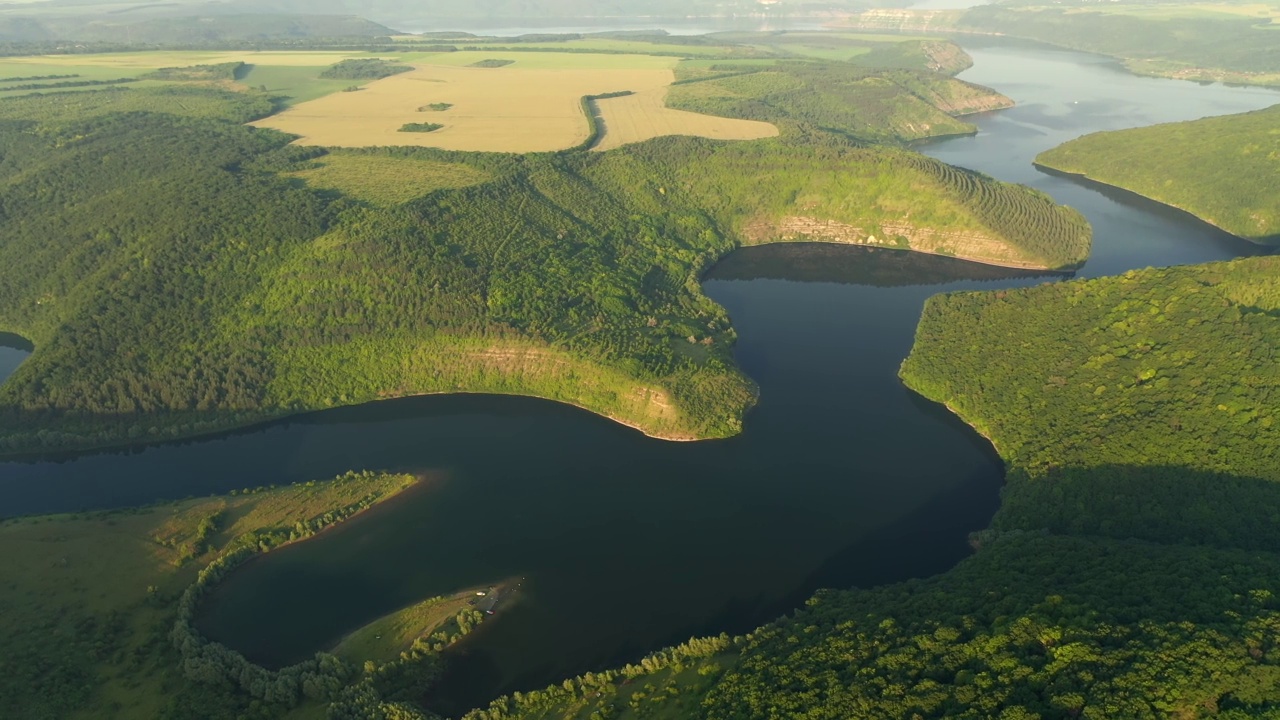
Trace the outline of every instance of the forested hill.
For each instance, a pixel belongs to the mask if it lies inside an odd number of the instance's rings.
[[[1035,162],[1049,168],[1117,186],[1189,212],[1229,232],[1252,241],[1267,244],[1280,244],[1280,132],[1280,104],[1267,109],[1243,114],[1088,135],[1041,154]]]
[[[1212,718],[1272,718],[1280,704],[1280,537],[1280,425],[1276,421],[1280,375],[1275,355],[1280,343],[1280,258],[1258,258],[1007,291],[945,295],[930,299],[903,376],[909,385],[950,407],[991,437],[1010,466],[1008,487],[992,528],[973,537],[976,554],[941,576],[871,589],[821,592],[803,609],[740,638],[709,638],[655,654],[631,666],[504,698],[470,715],[469,720],[670,717],[734,720],[777,718],[1000,718],[1006,720]],[[909,542],[910,538],[882,537],[876,543]]]
[[[534,395],[576,404],[667,438],[723,437],[737,432],[755,389],[731,362],[733,331],[723,310],[702,295],[696,280],[713,261],[740,243],[817,238],[957,254],[975,249],[992,257],[1046,268],[1077,263],[1088,254],[1088,227],[1080,217],[1028,189],[999,183],[905,151],[863,146],[796,124],[780,139],[740,144],[669,137],[609,152],[513,156],[410,149],[322,156],[323,150],[291,148],[288,136],[239,125],[273,109],[266,97],[185,86],[26,96],[0,104],[0,327],[32,339],[37,350],[0,389],[0,434],[5,452],[78,448],[188,436],[303,411],[419,393],[464,390]],[[342,176],[345,167],[354,180],[312,189],[290,176],[310,169]],[[415,177],[421,198],[403,197],[404,177]]]

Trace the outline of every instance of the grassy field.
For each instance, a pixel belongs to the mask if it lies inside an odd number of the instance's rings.
[[[543,53],[458,52],[424,57],[419,63],[409,54],[403,60],[415,63],[415,70],[372,83],[357,93],[338,93],[307,102],[256,124],[303,136],[300,144],[345,147],[421,145],[451,150],[517,152],[556,151],[584,142],[590,131],[581,109],[581,97],[625,90],[638,92],[660,90],[672,83],[675,59],[658,57]],[[431,118],[445,127],[431,134],[409,134],[398,132],[403,124],[422,121],[421,107],[434,103],[450,103],[452,108]],[[512,59],[514,64],[499,68],[467,67],[484,59]]]
[[[344,637],[331,651],[356,666],[371,660],[378,663],[390,662],[412,647],[417,640],[422,639],[439,648],[449,645],[468,632],[478,619],[483,621],[483,610],[501,599],[501,607],[506,607],[517,581],[511,581],[498,585],[465,589],[446,597],[436,597],[425,600],[379,618]]]
[[[490,177],[482,171],[467,165],[403,157],[369,154],[334,152],[316,161],[313,168],[288,174],[301,179],[311,187],[338,191],[345,195],[378,205],[387,206],[399,204],[436,190],[463,188],[484,182]]]
[[[726,118],[668,108],[665,104],[669,88],[663,87],[626,96],[597,101],[604,128],[604,134],[595,149],[603,151],[661,136],[684,135],[726,140],[751,140],[778,136],[778,128],[770,123]]]
[[[0,644],[7,649],[0,661],[0,711],[13,718],[78,717],[158,717],[185,679],[176,671],[167,637],[172,620],[172,603],[205,564],[240,534],[272,528],[288,528],[373,495],[384,500],[415,484],[411,476],[369,474],[221,497],[190,500],[137,510],[14,519],[0,525]],[[200,528],[207,520],[210,529],[202,534]]]
[[[0,78],[27,78],[35,76],[74,75],[78,77],[61,80],[22,80],[7,82],[0,82],[0,99],[38,92],[33,90],[12,89],[17,86],[33,83],[73,82],[78,81],[106,81],[137,77],[154,68],[137,68],[90,64],[69,64],[58,62],[59,58],[8,58],[0,59]],[[145,81],[136,83],[130,83],[128,87],[140,87],[160,84],[152,81]],[[92,86],[84,88],[67,88],[66,90],[96,89]]]

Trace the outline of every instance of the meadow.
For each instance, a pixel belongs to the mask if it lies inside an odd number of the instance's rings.
[[[484,172],[470,165],[391,155],[383,153],[340,152],[330,153],[314,161],[305,169],[291,171],[286,175],[304,180],[309,187],[322,190],[332,190],[353,198],[377,205],[388,206],[397,205],[437,190],[462,188],[486,182],[491,177]]]

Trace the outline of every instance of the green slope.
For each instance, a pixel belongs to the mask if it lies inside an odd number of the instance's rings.
[[[1035,162],[1046,167],[1114,185],[1189,212],[1233,234],[1252,241],[1267,244],[1280,244],[1280,155],[1280,104],[1267,109],[1243,114],[1088,135],[1041,154]]]
[[[1031,191],[991,181],[905,151],[859,147],[830,134],[794,126],[785,138],[759,143],[722,143],[686,138],[662,139],[612,152],[517,156],[404,149],[343,155],[387,159],[386,172],[399,177],[408,160],[429,179],[416,200],[365,202],[389,188],[376,163],[325,163],[316,150],[289,148],[289,136],[236,124],[271,110],[261,96],[186,88],[28,96],[0,106],[0,131],[8,149],[0,165],[0,326],[30,338],[38,349],[0,389],[0,450],[11,452],[80,448],[190,436],[305,411],[421,393],[475,391],[534,395],[585,407],[658,436],[682,440],[733,435],[754,399],[754,388],[731,361],[733,331],[723,311],[700,292],[698,273],[740,243],[786,239],[798,221],[826,223],[832,239],[956,254],[960,239],[989,261],[1052,267],[1077,263],[1088,253],[1088,228],[1080,216]],[[314,191],[297,179],[325,167]]]
[[[1124,276],[989,295],[961,294],[936,297],[927,307],[917,338],[917,349],[903,366],[903,377],[920,392],[951,405],[962,417],[996,440],[1002,455],[1019,467],[1031,470],[1104,464],[1166,464],[1280,480],[1280,419],[1273,395],[1280,381],[1273,354],[1280,341],[1280,285],[1275,282],[1280,263],[1272,257],[1205,266],[1136,272]],[[1010,343],[1010,328],[1027,327],[1023,341]]]

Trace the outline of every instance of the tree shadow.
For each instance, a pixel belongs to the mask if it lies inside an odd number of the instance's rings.
[[[1019,471],[1010,472],[1000,511],[993,521],[993,536],[1012,531],[1043,531],[1055,534],[1142,540],[1165,544],[1208,545],[1216,547],[1275,552],[1280,548],[1280,481],[1168,465],[1140,466],[1106,466],[1086,468],[1059,468],[1034,478]]]

